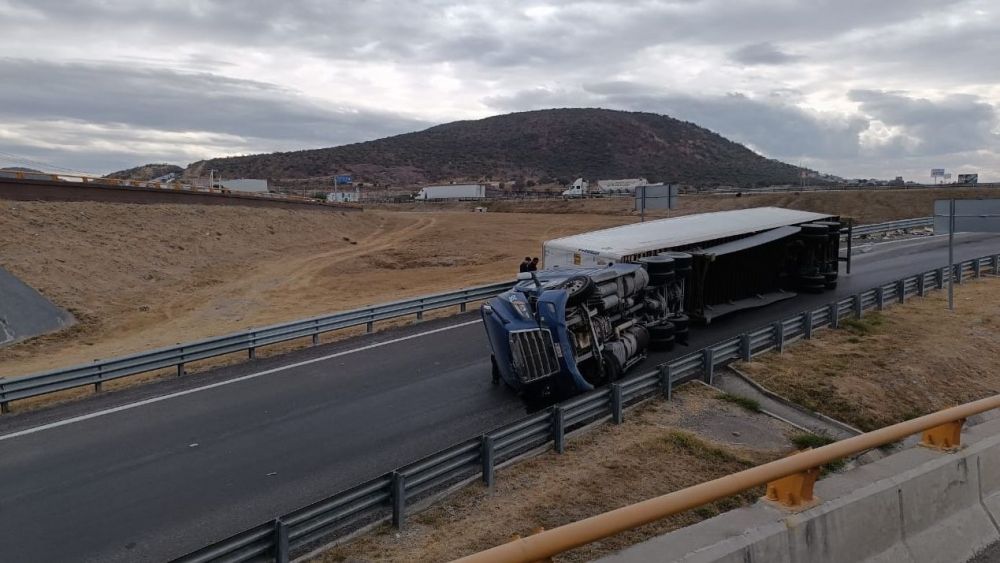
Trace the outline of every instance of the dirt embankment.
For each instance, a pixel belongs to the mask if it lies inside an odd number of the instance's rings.
[[[939,291],[892,308],[884,313],[869,313],[859,321],[844,321],[842,330],[821,332],[812,340],[793,345],[783,354],[767,354],[737,367],[763,385],[795,402],[868,431],[948,407],[1000,393],[1000,376],[995,359],[1000,350],[1000,279],[987,278],[968,282],[956,288],[956,311],[947,310],[946,294]]]
[[[14,376],[153,348],[390,300],[512,278],[518,262],[525,254],[537,254],[544,239],[629,222],[631,218],[594,215],[542,219],[539,215],[510,214],[293,211],[210,206],[24,202],[0,201],[0,264],[58,304],[74,313],[80,322],[75,328],[0,350],[0,375]]]
[[[985,189],[933,189],[802,192],[708,195],[681,195],[678,208],[669,212],[670,216],[763,206],[775,206],[851,217],[862,223],[871,223],[932,215],[934,199],[958,198],[995,197],[996,190]],[[416,202],[411,204],[385,205],[384,209],[429,210],[437,209],[466,210],[483,204],[492,212],[563,214],[588,214],[635,215],[631,198],[610,199],[524,201],[437,203]],[[666,211],[648,212],[649,217],[666,217]]]
[[[794,448],[788,438],[795,433],[791,427],[761,414],[755,414],[717,398],[718,392],[694,382],[679,389],[671,402],[656,401],[629,413],[623,425],[602,427],[585,436],[568,441],[565,454],[548,453],[498,471],[493,491],[475,483],[409,520],[402,534],[385,526],[321,555],[316,561],[388,562],[447,561],[509,541],[515,534],[526,536],[539,527],[549,529],[629,504],[671,492],[775,459]],[[587,561],[756,500],[764,492],[761,488],[597,542],[557,557],[557,561]]]

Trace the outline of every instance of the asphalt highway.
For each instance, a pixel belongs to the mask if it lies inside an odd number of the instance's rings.
[[[0,558],[5,561],[164,561],[261,522],[525,415],[524,404],[503,388],[490,385],[489,349],[475,314],[469,314],[361,339],[220,370],[215,374],[188,378],[38,412],[0,420]],[[946,238],[937,237],[858,248],[852,276],[842,275],[837,291],[800,297],[692,330],[690,348],[678,348],[676,355],[853,293],[946,263]],[[964,259],[1000,252],[1000,236],[964,235],[957,239],[956,258]],[[661,354],[646,360],[650,367],[670,356]]]

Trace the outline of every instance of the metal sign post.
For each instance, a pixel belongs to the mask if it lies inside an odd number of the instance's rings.
[[[677,185],[673,184],[650,184],[643,186],[637,186],[635,193],[635,209],[640,211],[641,221],[644,222],[646,209],[674,209],[676,206],[676,199],[679,191]]]
[[[955,199],[949,200],[949,226],[948,233],[949,237],[948,250],[948,270],[949,274],[948,293],[948,306],[949,310],[954,310],[954,242],[955,220]]]
[[[1000,233],[1000,199],[951,199],[947,200],[936,200],[934,206],[934,233],[948,233],[948,306],[950,310],[954,310],[954,284],[957,277],[955,271],[954,241],[955,233],[969,232],[988,233]]]

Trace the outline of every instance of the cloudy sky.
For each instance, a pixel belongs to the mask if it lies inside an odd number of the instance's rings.
[[[981,179],[1000,182],[1000,3],[995,0],[814,0],[514,1],[152,0],[0,0],[0,85],[0,166],[21,164],[102,173],[155,160],[183,164],[205,157],[331,146],[405,132],[448,121],[549,107],[602,107],[663,113],[707,127],[771,157],[848,177],[895,177],[924,180],[933,166],[956,172],[979,172]]]

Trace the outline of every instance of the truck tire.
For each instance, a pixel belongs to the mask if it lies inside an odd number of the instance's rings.
[[[690,320],[688,316],[683,314],[674,315],[667,318],[667,321],[674,325],[675,330],[675,334],[681,331],[685,331],[689,328],[690,324]]]
[[[602,358],[606,380],[606,382],[613,382],[619,380],[623,375],[623,370],[614,354],[609,351],[604,351]]]
[[[652,279],[658,274],[673,273],[675,268],[675,263],[673,259],[669,257],[660,255],[643,257],[639,261],[651,276]]]
[[[650,279],[649,285],[653,287],[665,285],[669,283],[674,281],[675,277],[675,272],[671,270],[672,271],[653,274],[651,274]]]
[[[675,324],[665,321],[654,325],[646,326],[650,336],[649,345],[651,349],[661,351],[668,351],[673,349],[675,341]]]
[[[670,251],[668,252],[663,252],[657,255],[658,256],[672,258],[674,265],[674,270],[678,272],[691,270],[692,259],[693,259],[691,254],[683,252]]]
[[[586,301],[594,291],[594,282],[589,276],[573,276],[561,284],[561,289],[566,289],[568,293],[567,306],[574,306]]]
[[[828,272],[824,274],[825,281],[824,285],[825,289],[830,290],[835,289],[837,286],[838,272]]]

